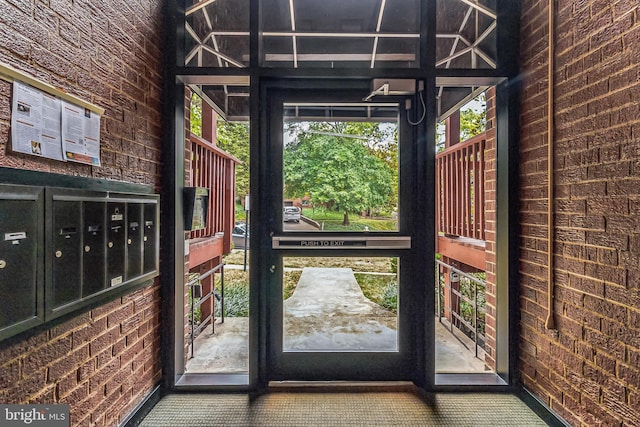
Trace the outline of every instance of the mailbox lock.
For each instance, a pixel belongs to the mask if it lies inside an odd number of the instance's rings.
[[[62,251],[59,250],[55,252],[55,257],[57,258],[61,258],[62,256]]]
[[[87,245],[87,246],[84,247],[85,252],[88,252],[86,253],[90,252],[91,248],[91,247]]]
[[[4,269],[6,266],[6,261],[4,260],[0,260],[0,269]]]
[[[108,242],[108,247],[111,248],[113,247],[113,242]]]

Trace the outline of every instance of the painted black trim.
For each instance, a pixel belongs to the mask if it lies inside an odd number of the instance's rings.
[[[142,400],[123,421],[120,425],[120,427],[137,427],[144,419],[163,396],[161,385],[156,385],[156,387],[147,395]]]
[[[537,415],[547,424],[552,427],[570,427],[572,426],[550,408],[546,404],[524,387],[518,387],[513,393],[521,400]]]
[[[178,208],[177,188],[180,171],[176,170],[179,166],[178,157],[184,163],[184,152],[178,154],[175,142],[180,139],[184,140],[184,116],[181,117],[183,125],[177,125],[179,112],[184,106],[184,86],[176,83],[176,71],[179,55],[183,55],[185,35],[184,22],[184,0],[166,0],[164,11],[164,26],[166,30],[164,40],[164,56],[163,99],[165,99],[162,112],[163,134],[161,155],[163,167],[161,196],[163,203],[161,214],[161,270],[160,274],[161,296],[161,320],[162,324],[161,343],[163,383],[165,389],[171,389],[174,385],[177,343],[183,340],[176,337],[177,333],[174,326],[179,308],[175,301],[175,281],[180,274],[180,268],[176,267],[177,261],[176,235],[183,232],[177,221],[176,215],[182,215],[182,207]],[[184,265],[184,257],[180,261]]]
[[[154,189],[152,185],[139,184],[127,182],[76,176],[28,170],[0,167],[0,183],[49,187],[60,187],[96,191],[150,194],[154,194]]]

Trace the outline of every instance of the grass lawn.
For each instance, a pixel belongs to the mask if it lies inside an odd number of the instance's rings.
[[[321,209],[304,209],[302,213],[305,216],[319,222],[325,231],[363,231],[368,229],[370,231],[393,231],[397,230],[397,220],[393,220],[389,218],[378,218],[362,217],[356,214],[350,214],[349,219],[350,225],[346,226],[342,225],[343,219],[343,213],[333,211],[329,211]]]

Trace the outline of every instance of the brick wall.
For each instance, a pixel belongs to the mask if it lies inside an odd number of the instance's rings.
[[[158,190],[160,181],[162,66],[161,2],[145,0],[133,3],[120,0],[98,1],[63,0],[48,2],[12,0],[0,0],[0,61],[65,91],[78,96],[105,109],[101,125],[101,168],[61,162],[13,153],[7,149],[10,119],[11,83],[0,79],[0,166],[153,185]],[[0,402],[15,403],[39,402],[71,404],[72,425],[118,425],[160,380],[160,307],[159,286],[157,282],[38,334],[23,334],[0,344]]]
[[[554,167],[555,189],[555,241],[550,249],[547,243],[547,106],[547,1],[525,0],[522,5],[522,93],[520,165],[521,229],[520,368],[523,385],[573,425],[640,426],[640,108],[637,103],[640,92],[640,7],[636,0],[556,0],[555,137]],[[547,250],[553,250],[555,265],[555,304],[556,331],[545,330],[547,302]]]
[[[486,91],[486,133],[484,186],[485,192],[485,271],[486,289],[485,298],[486,302],[485,331],[485,366],[492,370],[496,370],[496,288],[497,284],[496,275],[496,125],[496,104],[496,91],[494,86]]]

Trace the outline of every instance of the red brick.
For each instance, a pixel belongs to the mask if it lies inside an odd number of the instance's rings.
[[[129,316],[133,313],[133,303],[128,303],[124,305],[113,311],[107,316],[107,323],[109,328],[119,324]]]
[[[20,374],[20,366],[19,361],[16,359],[11,362],[7,363],[0,367],[0,389],[5,389],[19,380]]]
[[[77,368],[87,360],[89,356],[89,345],[84,345],[86,346],[77,349],[72,352],[67,353],[50,365],[48,373],[48,380],[51,382],[66,373],[71,372],[76,372]]]
[[[63,357],[71,351],[71,338],[68,336],[49,342],[47,346],[41,347],[34,351],[29,353],[25,358],[23,362],[22,377],[29,377],[33,372],[38,371],[53,361]]]

